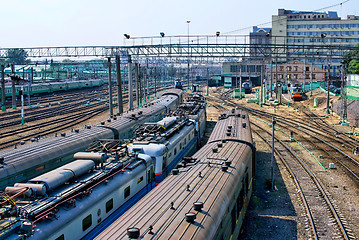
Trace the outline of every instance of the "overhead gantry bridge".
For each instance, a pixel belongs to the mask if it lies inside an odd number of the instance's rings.
[[[289,61],[295,59],[301,59],[305,58],[314,59],[342,59],[347,52],[356,48],[353,46],[336,44],[328,38],[308,38],[308,42],[312,42],[312,44],[296,41],[295,37],[271,37],[271,44],[250,44],[248,36],[229,35],[227,36],[182,36],[133,38],[125,39],[123,44],[118,46],[78,46],[56,47],[48,47],[20,48],[25,50],[29,58],[53,58],[60,57],[64,58],[101,57],[111,57],[120,56],[125,57],[129,56],[137,60],[149,57],[164,58],[205,60],[209,58],[221,61],[230,58],[248,58],[260,60],[267,58]],[[7,52],[9,48],[0,48],[0,58],[7,58]],[[286,42],[291,42],[291,44],[286,44]]]

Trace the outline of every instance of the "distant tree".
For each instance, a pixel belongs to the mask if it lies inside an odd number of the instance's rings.
[[[359,60],[354,59],[350,61],[348,68],[348,73],[353,74],[359,74]]]
[[[24,49],[20,48],[11,48],[13,49],[8,49],[6,54],[7,60],[6,58],[6,63],[11,64],[16,64],[18,65],[25,64],[29,63],[29,59],[28,61],[27,58],[28,54],[27,53]]]
[[[66,63],[73,62],[75,62],[70,59],[63,59],[62,63],[63,62]]]
[[[355,49],[350,51],[344,56],[343,60],[345,69],[348,74],[355,74],[355,69],[358,69],[354,66],[357,66],[359,62],[359,45],[358,43],[355,47]]]

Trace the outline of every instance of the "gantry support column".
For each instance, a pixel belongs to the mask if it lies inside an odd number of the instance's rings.
[[[122,114],[123,112],[123,107],[122,90],[121,74],[120,61],[120,56],[116,56],[116,61],[117,85],[117,89],[118,107],[118,115]]]

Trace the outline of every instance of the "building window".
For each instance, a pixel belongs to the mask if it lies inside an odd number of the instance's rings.
[[[87,217],[82,220],[82,225],[83,231],[86,231],[92,224],[92,214],[88,215]]]
[[[312,79],[316,79],[316,78],[315,74],[312,74]]]
[[[235,65],[231,65],[230,68],[230,72],[238,72],[239,70],[239,66]]]
[[[124,197],[125,199],[130,196],[130,187],[129,185],[126,189],[125,187],[124,193]]]
[[[110,200],[106,202],[106,213],[107,213],[111,210],[113,209],[113,198],[111,199]]]
[[[298,79],[298,75],[296,74],[294,74],[294,79]]]
[[[284,71],[284,66],[280,66],[280,71]]]
[[[288,66],[287,69],[288,71],[292,71],[292,67],[290,66]]]
[[[309,71],[309,67],[306,67],[306,71]]]
[[[298,71],[298,67],[296,66],[294,66],[294,71]]]
[[[305,74],[305,79],[309,79],[309,74]]]

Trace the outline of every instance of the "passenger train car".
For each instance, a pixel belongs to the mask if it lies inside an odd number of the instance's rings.
[[[2,200],[0,208],[0,240],[19,239],[47,239],[59,240],[80,239],[90,232],[98,225],[108,225],[122,213],[152,189],[153,183],[154,162],[149,155],[142,154],[130,155],[125,144],[120,140],[98,141],[96,145],[103,149],[99,152],[79,152],[74,155],[74,161],[61,167],[32,179],[25,183],[17,183],[12,187],[7,187],[5,191],[6,197]]]
[[[152,157],[155,162],[155,181],[157,185],[163,180],[178,163],[182,158],[194,153],[200,145],[201,137],[204,135],[206,118],[205,117],[205,103],[202,98],[194,96],[200,96],[196,93],[189,101],[181,105],[167,117],[156,123],[146,124],[142,127],[137,129],[135,133],[137,137],[130,145],[130,151],[138,153],[146,154]]]
[[[233,110],[233,111],[222,114],[211,135],[207,144],[203,147],[190,158],[185,158],[159,186],[154,189],[138,202],[95,239],[112,239],[237,239],[247,208],[252,191],[252,182],[254,175],[255,148],[253,143],[248,115],[245,111]]]
[[[41,174],[72,161],[73,154],[77,152],[84,151],[89,144],[97,139],[126,139],[131,138],[138,125],[142,123],[157,121],[162,118],[171,110],[175,109],[182,100],[182,92],[178,89],[174,89],[165,93],[159,98],[141,107],[113,119],[109,122],[103,122],[104,125],[92,126],[87,126],[83,129],[74,129],[74,131],[66,134],[64,133],[58,136],[42,139],[38,139],[34,142],[22,146],[18,146],[17,149],[9,149],[0,152],[0,190],[9,185],[19,182],[25,181],[33,177]]]
[[[0,232],[0,239],[20,239],[25,237],[29,239],[83,239],[92,239],[103,228],[107,226],[160,182],[163,178],[182,158],[195,150],[197,138],[204,134],[197,134],[197,127],[202,125],[195,122],[203,117],[190,118],[187,116],[205,115],[205,111],[203,99],[197,97],[189,99],[198,99],[191,110],[184,114],[182,107],[170,112],[167,117],[155,123],[147,123],[135,131],[136,139],[130,145],[123,144],[118,140],[100,140],[90,146],[87,152],[81,152],[74,155],[75,161],[29,180],[25,183],[15,183],[13,187],[5,188],[6,197],[0,210],[1,219],[0,226],[5,226]],[[21,197],[14,202],[15,197]],[[161,175],[157,170],[161,168]]]
[[[183,89],[183,86],[181,81],[180,80],[176,80],[178,81],[175,81],[175,88],[178,89]]]
[[[248,81],[243,83],[242,84],[242,88],[246,94],[248,94],[252,92],[252,83]]]
[[[102,79],[96,79],[92,80],[86,80],[68,81],[64,82],[40,83],[31,84],[30,89],[30,95],[45,93],[50,93],[60,91],[64,91],[69,90],[86,88],[91,87],[102,86],[106,82]],[[16,95],[18,96],[19,94],[19,90],[20,92],[22,87],[23,89],[23,93],[24,95],[28,95],[29,89],[28,90],[28,85],[24,84],[26,85],[17,85],[15,86],[16,90]],[[11,97],[12,95],[12,89],[11,85],[7,85],[5,88],[5,97]],[[0,95],[1,97],[1,93],[0,91]]]

